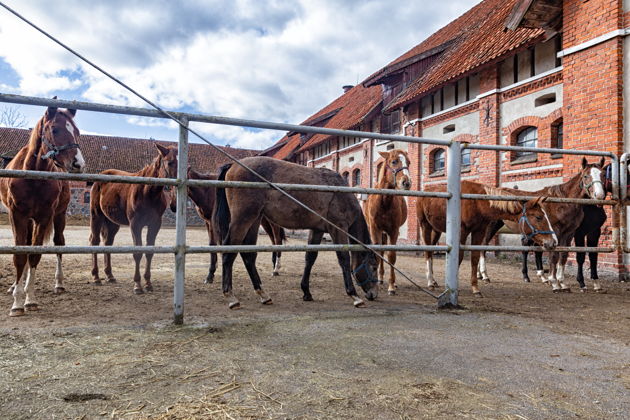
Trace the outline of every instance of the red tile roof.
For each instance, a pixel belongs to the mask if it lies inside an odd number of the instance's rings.
[[[408,103],[454,79],[492,62],[513,51],[524,48],[537,42],[544,36],[544,31],[540,29],[520,28],[514,31],[505,30],[505,23],[514,6],[519,0],[485,0],[428,38],[422,43],[394,61],[379,73],[367,80],[377,81],[395,70],[395,64],[426,52],[435,47],[448,43],[439,57],[428,69],[426,73],[414,81],[388,105],[386,109],[395,109]]]
[[[79,140],[80,147],[86,162],[86,173],[96,173],[112,168],[133,172],[140,170],[154,159],[156,155],[155,143],[167,146],[177,144],[173,142],[161,141],[82,134]],[[189,148],[189,161],[192,168],[200,172],[216,172],[223,164],[228,162],[228,158],[209,146],[204,144],[190,143]],[[30,130],[10,128],[0,128],[0,157],[12,157],[28,142]],[[237,158],[241,158],[256,155],[258,151],[225,147],[219,147]]]

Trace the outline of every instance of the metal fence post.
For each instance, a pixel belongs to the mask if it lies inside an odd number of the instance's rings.
[[[186,228],[187,180],[188,156],[188,131],[185,127],[188,127],[188,119],[181,116],[180,121],[186,126],[184,127],[180,126],[179,131],[178,154],[178,170],[177,177],[179,182],[177,188],[176,227],[175,279],[174,280],[174,323],[178,325],[183,324],[184,310],[184,289],[186,248]]]
[[[449,304],[454,306],[458,306],[458,278],[459,264],[460,242],[461,218],[461,146],[459,142],[453,142],[448,146],[447,161],[447,190],[451,195],[447,202],[446,243],[448,249],[446,259],[446,276],[445,283],[446,287],[445,296],[449,299],[440,299],[437,306],[442,307]]]

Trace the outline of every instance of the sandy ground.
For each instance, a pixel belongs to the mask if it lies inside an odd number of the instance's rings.
[[[117,284],[90,285],[91,257],[69,256],[64,258],[67,294],[52,294],[55,257],[45,255],[40,265],[37,293],[41,310],[17,319],[8,317],[12,297],[0,294],[0,415],[4,418],[372,418],[394,419],[467,417],[512,419],[563,418],[627,418],[630,413],[630,285],[603,280],[608,294],[581,293],[553,294],[547,285],[521,283],[518,263],[493,260],[488,266],[493,283],[481,285],[485,298],[479,299],[470,295],[468,260],[463,263],[460,277],[462,310],[436,311],[434,300],[400,278],[397,296],[382,295],[362,309],[355,309],[344,293],[339,268],[333,253],[321,253],[312,273],[313,302],[302,302],[299,281],[303,264],[303,253],[284,254],[281,276],[272,278],[269,254],[260,254],[258,264],[266,289],[275,303],[270,306],[260,305],[240,261],[235,264],[235,289],[244,309],[230,312],[217,284],[201,284],[207,272],[207,256],[193,255],[186,260],[186,326],[172,326],[172,294],[173,256],[157,255],[153,265],[154,293],[135,296],[132,292],[133,258],[128,255],[113,255]],[[423,285],[423,257],[400,255],[398,266]],[[14,281],[11,257],[0,255],[0,288],[5,289]],[[85,227],[68,227],[68,244],[86,244],[88,233]],[[192,246],[207,243],[204,230],[190,230],[188,240]],[[174,242],[174,230],[164,229],[157,240],[161,245]],[[0,243],[12,243],[10,230],[1,227]],[[116,244],[130,244],[129,231],[122,229]],[[436,261],[436,278],[443,278],[443,260]]]

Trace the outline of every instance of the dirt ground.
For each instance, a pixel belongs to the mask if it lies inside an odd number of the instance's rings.
[[[437,311],[434,300],[400,278],[396,296],[382,295],[362,309],[355,309],[343,290],[339,267],[333,253],[321,253],[314,267],[311,286],[315,302],[302,302],[299,285],[304,253],[285,253],[280,277],[271,277],[270,254],[260,254],[257,265],[274,305],[260,305],[240,261],[235,264],[235,291],[244,308],[230,312],[220,292],[220,268],[215,284],[204,285],[208,256],[188,255],[186,269],[185,327],[172,326],[172,296],[173,256],[156,255],[153,262],[154,293],[132,295],[133,258],[129,255],[112,256],[118,283],[96,286],[90,283],[91,256],[64,256],[67,294],[52,294],[55,258],[44,255],[38,271],[37,293],[40,310],[19,318],[8,318],[12,296],[0,294],[0,417],[5,418],[328,418],[360,418],[397,419],[457,417],[515,419],[558,418],[627,418],[630,414],[630,285],[603,280],[607,294],[579,293],[552,294],[548,285],[521,283],[519,263],[492,259],[487,266],[493,282],[481,285],[485,298],[472,298],[468,282],[469,262],[464,260],[460,276],[462,310]],[[424,285],[424,258],[405,254],[398,257],[398,267]],[[0,256],[0,289],[5,290],[14,280],[10,256]],[[87,244],[87,228],[71,226],[67,230],[67,244]],[[206,244],[205,230],[190,230],[189,245]],[[157,244],[173,243],[174,230],[163,229]],[[0,243],[12,243],[10,230],[1,226]],[[122,228],[116,244],[131,244],[130,235]],[[436,278],[443,279],[443,260],[436,261]]]

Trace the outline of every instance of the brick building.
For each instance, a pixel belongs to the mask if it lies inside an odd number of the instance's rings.
[[[118,169],[130,172],[138,171],[151,162],[157,156],[156,143],[166,146],[177,145],[173,142],[81,134],[79,142],[86,164],[86,173],[98,173],[107,169]],[[189,163],[192,168],[203,173],[217,172],[221,165],[228,163],[228,159],[208,145],[190,143],[189,148]],[[31,130],[12,128],[0,128],[0,168],[3,168],[28,141]],[[68,214],[89,217],[89,204],[91,183],[71,181],[71,200],[68,210]],[[238,158],[256,155],[257,151],[252,150],[221,147]],[[202,224],[192,204],[189,199],[187,220],[189,224]],[[174,214],[167,208],[164,217],[164,224],[174,224]]]
[[[624,106],[624,94],[628,94],[630,56],[624,53],[626,30],[630,25],[630,2],[618,0],[485,0],[354,87],[345,87],[344,94],[302,124],[309,125],[411,135],[428,138],[497,145],[501,144],[574,149],[593,149],[621,154],[626,151],[624,121],[629,115]],[[313,166],[327,166],[345,175],[350,185],[373,186],[379,162],[378,150],[397,148],[407,149],[411,159],[414,188],[445,182],[446,152],[443,147],[317,135],[313,136],[289,133],[264,154]],[[462,157],[462,177],[492,185],[532,190],[565,181],[576,173],[580,158],[560,155],[475,151],[464,151]],[[418,242],[419,234],[415,217],[410,217],[401,232],[401,241]],[[624,255],[600,255],[607,267],[624,273],[627,262]],[[602,238],[604,244],[611,244],[613,219],[609,208],[609,222]],[[415,215],[414,202],[409,200],[409,215]]]

